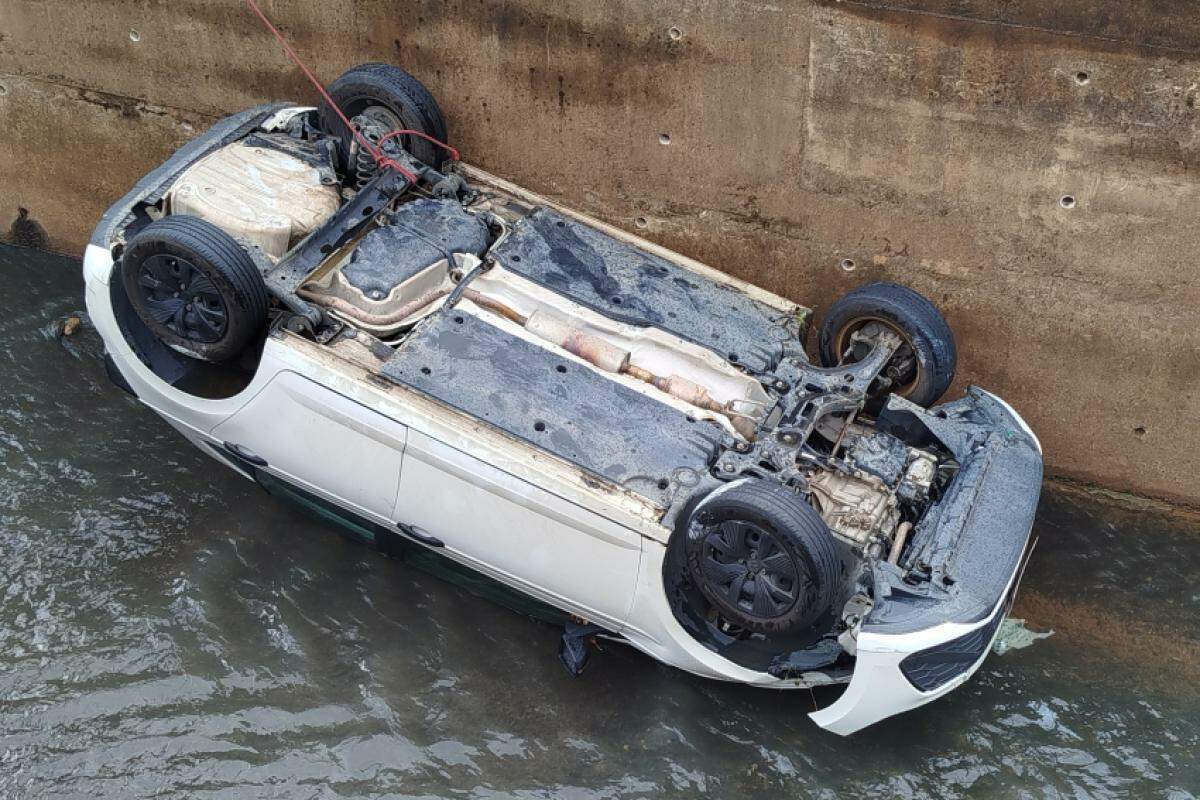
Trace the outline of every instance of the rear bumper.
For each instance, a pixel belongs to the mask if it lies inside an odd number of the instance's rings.
[[[855,672],[844,694],[830,706],[809,716],[822,727],[845,736],[885,718],[931,702],[963,684],[982,664],[1014,597],[1030,549],[1029,538],[1042,478],[1041,445],[1013,409],[992,395],[972,387],[966,398],[929,413],[894,401],[880,419],[881,424],[923,425],[957,455],[962,469],[937,509],[919,527],[911,558],[929,567],[928,586],[912,587],[902,583],[900,571],[885,564],[875,569],[875,605],[857,631]]]

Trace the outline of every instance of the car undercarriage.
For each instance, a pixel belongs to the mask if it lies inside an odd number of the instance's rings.
[[[816,359],[805,352],[811,311],[444,156],[444,131],[425,106],[345,101],[353,132],[321,109],[275,103],[224,119],[141,182],[102,219],[93,241],[101,267],[119,337],[139,366],[116,367],[119,379],[142,367],[171,391],[206,402],[245,396],[272,341],[319,350],[336,371],[352,365],[358,388],[416,398],[509,447],[509,459],[552,464],[597,497],[662,533],[642,534],[642,565],[659,564],[657,590],[681,635],[735,667],[794,686],[857,681],[866,652],[902,655],[907,708],[946,692],[978,666],[1017,584],[1041,477],[1040,445],[1018,416],[998,398],[972,386],[961,399],[934,406],[953,378],[955,355],[949,329],[928,300],[898,284],[870,284],[840,299],[825,316]],[[871,713],[848,709],[828,716],[827,726],[847,732],[871,721]],[[623,625],[597,628],[672,661]],[[236,466],[254,475],[256,446],[226,449]],[[892,649],[887,637],[923,636],[937,630],[928,647]],[[401,524],[401,534],[438,548],[442,533]],[[393,131],[420,127],[423,112],[426,134],[392,136]],[[635,630],[639,601],[631,600],[626,622]]]

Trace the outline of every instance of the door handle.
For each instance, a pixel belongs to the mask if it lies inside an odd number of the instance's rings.
[[[251,451],[240,445],[230,442],[224,442],[225,449],[238,458],[243,460],[255,466],[264,467],[268,466],[268,462],[264,459]]]
[[[396,526],[404,535],[418,542],[426,545],[430,547],[439,548],[444,547],[444,542],[440,539],[431,535],[418,526],[401,523],[397,523]]]

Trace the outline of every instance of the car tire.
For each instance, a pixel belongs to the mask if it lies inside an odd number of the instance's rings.
[[[349,120],[361,116],[372,117],[389,129],[408,129],[417,130],[443,143],[448,140],[444,118],[436,101],[423,84],[404,70],[389,64],[368,63],[352,67],[330,84],[327,92]],[[416,159],[435,168],[440,168],[447,155],[444,149],[417,136],[406,135],[398,139],[404,149]],[[322,130],[341,139],[343,155],[350,152],[353,135],[327,102],[322,101],[318,112]]]
[[[207,361],[224,362],[239,356],[252,341],[265,334],[269,301],[263,277],[247,252],[226,232],[199,217],[177,215],[152,222],[129,241],[121,257],[121,280],[133,309],[151,331],[162,343]]]
[[[752,632],[769,635],[791,634],[812,625],[830,609],[836,592],[842,567],[832,535],[817,511],[795,493],[771,481],[750,478],[720,489],[696,506],[687,524],[686,556],[690,577],[703,595],[726,621]]]
[[[822,321],[819,334],[819,355],[823,366],[833,367],[845,362],[851,334],[868,324],[880,324],[900,334],[904,344],[888,366],[894,369],[902,367],[897,379],[898,387],[890,390],[921,406],[929,407],[942,396],[952,382],[956,368],[956,348],[952,332],[937,308],[926,297],[911,289],[894,283],[876,282],[855,289],[833,303]]]

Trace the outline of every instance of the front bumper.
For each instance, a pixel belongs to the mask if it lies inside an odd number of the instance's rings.
[[[903,583],[899,571],[882,564],[875,568],[875,605],[857,631],[855,668],[850,684],[837,702],[809,716],[821,727],[845,736],[887,717],[924,705],[959,687],[980,667],[1012,602],[1030,550],[1029,537],[1040,489],[1042,454],[1040,443],[1016,412],[994,395],[972,387],[966,398],[928,412],[896,400],[880,418],[880,424],[921,425],[955,454],[961,465],[959,476],[938,505],[938,513],[920,524],[913,545],[914,557],[929,569],[931,589],[917,589]]]
[[[981,666],[1012,603],[1023,569],[1023,565],[1012,577],[1008,593],[988,618],[974,625],[949,623],[923,631],[896,635],[863,632],[858,635],[856,664],[851,682],[838,700],[824,709],[810,714],[810,718],[821,727],[841,735],[848,735],[883,719],[924,705],[947,694],[967,681]],[[934,653],[958,641],[979,652],[972,660],[964,662],[958,657],[946,665],[953,671],[949,674],[924,676],[921,681],[932,679],[936,685],[924,691],[914,684],[911,670],[905,670],[905,661],[921,654]]]

